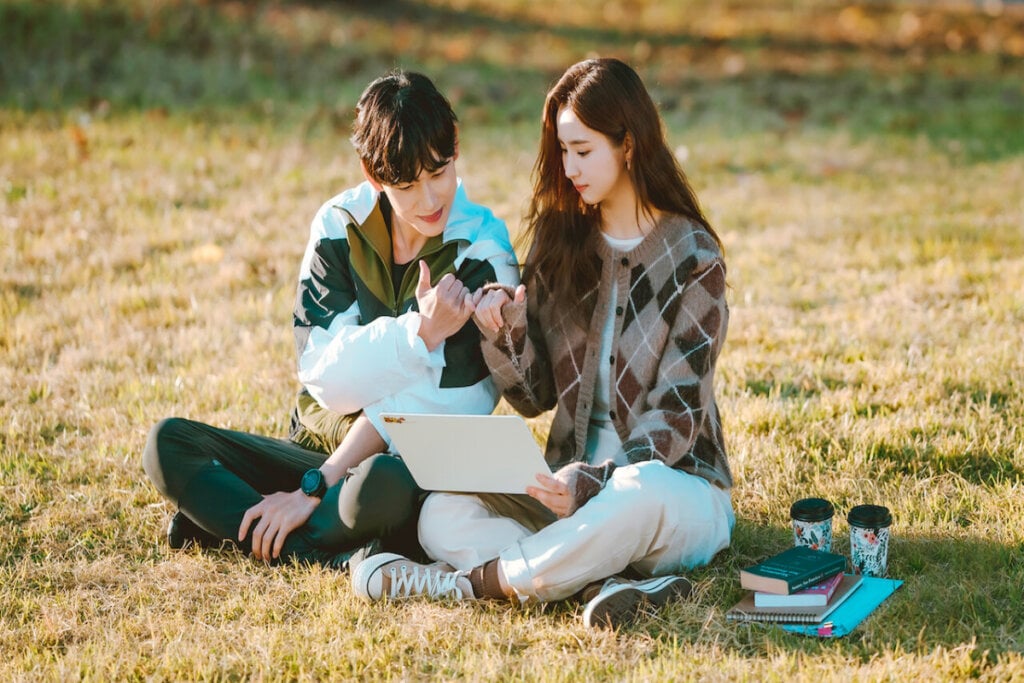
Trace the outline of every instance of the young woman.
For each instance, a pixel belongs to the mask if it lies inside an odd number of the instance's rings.
[[[690,186],[667,145],[657,110],[637,73],[617,59],[593,59],[572,66],[547,95],[527,234],[531,242],[520,287],[487,286],[475,294],[485,359],[503,396],[525,417],[556,409],[545,453],[554,475],[541,475],[526,496],[430,494],[419,521],[420,542],[430,556],[456,569],[423,566],[386,552],[364,561],[352,576],[356,592],[371,600],[419,595],[453,598],[507,597],[522,600],[559,600],[626,570],[646,578],[640,581],[609,580],[588,603],[583,618],[588,625],[624,623],[646,603],[659,603],[689,590],[689,582],[674,574],[705,564],[729,544],[734,520],[729,492],[732,484],[713,387],[715,366],[727,329],[726,276],[720,240],[700,210]]]

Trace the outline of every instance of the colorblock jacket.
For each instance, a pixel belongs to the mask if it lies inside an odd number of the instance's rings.
[[[553,470],[575,461],[587,461],[585,448],[598,364],[611,364],[610,416],[630,463],[658,459],[670,466],[703,477],[724,490],[733,486],[713,386],[714,367],[727,332],[726,271],[720,249],[708,231],[680,216],[666,216],[639,245],[627,252],[617,252],[596,236],[602,267],[599,285],[585,295],[579,305],[594,312],[586,329],[571,319],[566,303],[553,301],[540,283],[530,283],[525,303],[507,303],[503,309],[505,325],[496,332],[484,330],[483,353],[502,395],[521,413],[530,417],[555,407],[545,455]],[[598,357],[602,328],[610,307],[616,313],[611,357]],[[613,281],[617,282],[617,299],[610,301]]]
[[[377,192],[366,182],[325,202],[314,218],[301,267],[294,314],[294,329],[300,381],[321,406],[345,414],[363,411],[386,440],[379,415],[383,412],[491,413],[498,395],[481,354],[478,331],[472,320],[431,352],[417,334],[420,321],[415,291],[419,275],[418,260],[426,260],[434,284],[446,273],[453,273],[472,291],[488,283],[517,284],[519,279],[518,266],[505,225],[486,208],[469,202],[460,180],[444,234],[431,238],[407,269],[398,292],[391,281],[392,243]]]

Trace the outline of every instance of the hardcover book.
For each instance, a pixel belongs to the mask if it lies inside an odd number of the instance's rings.
[[[845,556],[818,550],[813,550],[804,546],[796,546],[768,558],[759,563],[740,570],[740,584],[746,589],[760,592],[787,595],[814,585],[845,569],[847,562]]]
[[[842,579],[834,594],[831,602],[827,605],[806,607],[756,607],[753,593],[747,593],[742,600],[726,613],[727,620],[784,623],[820,623],[858,589],[864,578],[860,575],[843,574]]]
[[[828,604],[843,577],[843,573],[839,572],[824,581],[808,588],[786,595],[758,592],[754,592],[754,602],[757,607],[787,607],[810,606],[820,606]]]

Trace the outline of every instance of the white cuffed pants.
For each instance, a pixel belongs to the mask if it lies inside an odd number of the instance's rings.
[[[553,601],[567,598],[592,582],[603,580],[630,567],[646,577],[676,573],[706,564],[729,543],[735,521],[730,494],[701,478],[654,461],[618,467],[602,490],[571,516],[540,526],[525,514],[521,517],[499,515],[478,496],[466,494],[431,493],[424,503],[419,520],[419,540],[429,556],[465,571],[498,557],[502,572],[521,600]]]

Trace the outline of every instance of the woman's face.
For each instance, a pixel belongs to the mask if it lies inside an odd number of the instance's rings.
[[[626,168],[625,151],[623,145],[615,145],[607,136],[584,125],[570,107],[561,107],[557,117],[557,133],[560,146],[563,170],[566,176],[573,184],[585,203],[592,205],[614,202],[616,198],[631,190],[631,181]]]

